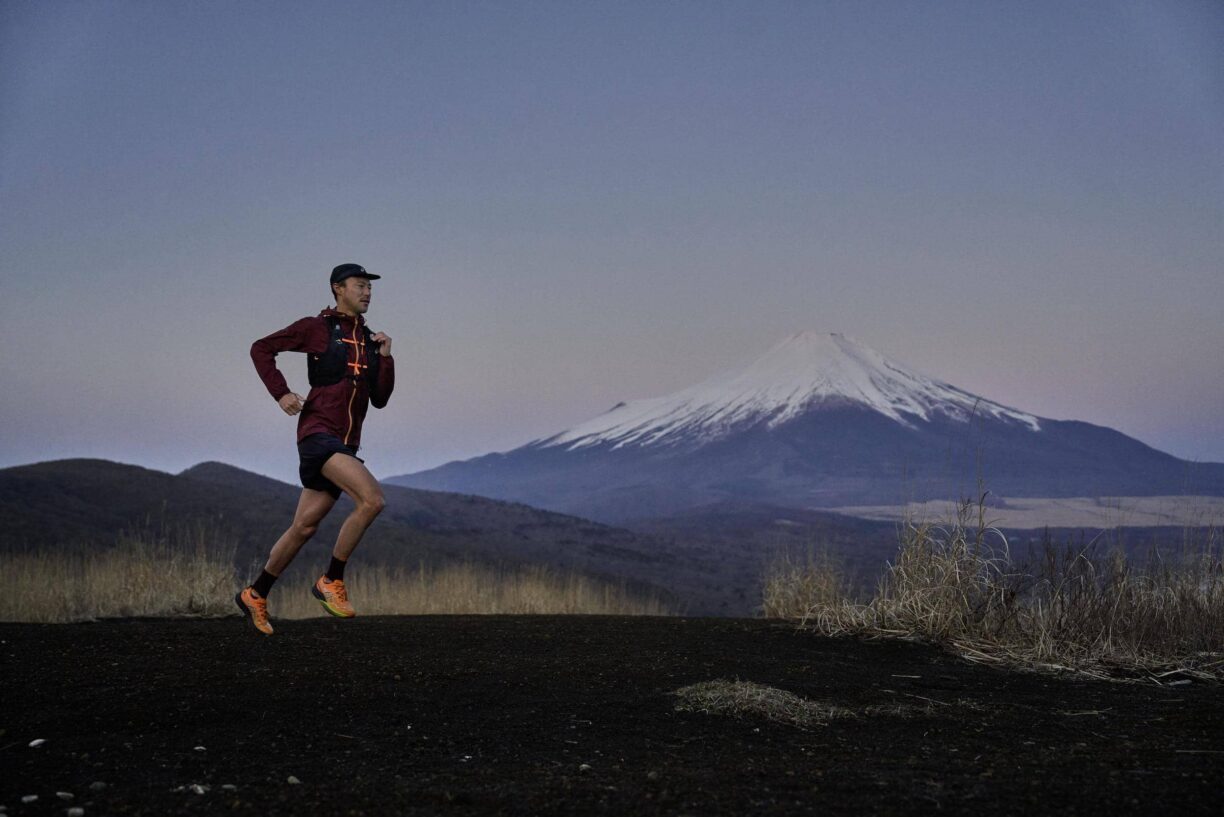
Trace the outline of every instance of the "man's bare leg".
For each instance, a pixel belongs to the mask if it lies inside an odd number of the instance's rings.
[[[336,499],[326,492],[304,488],[291,526],[274,545],[263,571],[253,584],[240,591],[235,597],[236,604],[255,628],[266,635],[271,635],[273,631],[267,612],[267,595],[278,576],[290,563],[304,544],[316,531],[319,523],[335,504]]]
[[[325,491],[303,488],[292,524],[274,545],[264,569],[276,577],[290,564],[304,544],[314,535],[321,521],[332,508],[337,500]]]
[[[385,506],[385,499],[379,483],[357,458],[343,453],[335,453],[330,456],[322,467],[321,472],[325,477],[350,495],[356,506],[342,525],[333,552],[335,558],[346,561],[357,546],[366,530]]]

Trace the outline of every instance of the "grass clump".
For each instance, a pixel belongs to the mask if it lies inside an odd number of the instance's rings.
[[[729,715],[735,717],[755,716],[801,728],[808,728],[839,719],[882,716],[905,718],[935,715],[934,702],[930,701],[920,705],[896,702],[870,705],[855,709],[806,698],[782,689],[750,681],[718,679],[688,685],[670,693],[677,698],[674,710]],[[968,701],[941,704],[948,707],[980,708],[978,704]]]
[[[940,644],[972,660],[1038,668],[1072,670],[1107,677],[1141,677],[1159,682],[1174,676],[1224,680],[1224,561],[1216,528],[1210,528],[1195,541],[1185,542],[1178,558],[1166,558],[1153,548],[1146,564],[1138,565],[1120,549],[1099,553],[1100,537],[1081,547],[1055,547],[1048,537],[1033,556],[1020,563],[1012,558],[1005,535],[985,519],[985,496],[960,502],[954,520],[944,525],[904,521],[897,556],[881,576],[873,596],[864,601],[855,597],[830,563],[799,565],[785,557],[768,570],[764,590],[764,615],[795,620],[799,627],[830,635],[850,634],[921,639]]]
[[[749,681],[718,679],[685,686],[672,693],[679,698],[674,708],[679,711],[703,712],[709,714],[727,714],[737,717],[748,715],[762,716],[770,720],[806,728],[836,718],[851,717],[855,714],[848,709],[807,699],[785,690]]]

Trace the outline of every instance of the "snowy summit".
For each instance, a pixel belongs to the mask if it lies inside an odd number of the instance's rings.
[[[923,376],[846,335],[800,331],[785,338],[745,368],[721,373],[703,382],[667,396],[622,402],[598,417],[556,435],[530,443],[534,447],[564,446],[569,450],[608,443],[613,447],[667,445],[683,441],[707,442],[738,429],[764,421],[770,429],[779,426],[808,411],[828,406],[858,404],[913,429],[916,421],[928,421],[938,414],[959,421],[969,421],[975,413],[1002,421],[1020,423],[1035,431],[1041,430],[1038,418],[973,395],[936,379]]]

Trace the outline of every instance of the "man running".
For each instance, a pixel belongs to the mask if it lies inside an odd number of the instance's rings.
[[[362,317],[369,307],[373,281],[381,278],[350,262],[333,268],[329,283],[336,304],[253,343],[250,353],[259,377],[287,415],[299,415],[297,434],[302,491],[293,522],[272,548],[269,559],[256,581],[235,595],[238,606],[256,629],[268,636],[273,632],[267,614],[267,598],[274,582],[314,533],[343,490],[357,506],[342,524],[327,572],[315,582],[311,592],[329,614],[345,618],[356,616],[343,582],[345,564],[367,529],[386,504],[380,486],[356,455],[368,402],[380,409],[385,407],[394,387],[394,363],[391,353],[391,338],[384,333],[371,333]],[[274,362],[277,352],[298,351],[308,354],[308,373],[311,389],[306,399],[290,390]]]

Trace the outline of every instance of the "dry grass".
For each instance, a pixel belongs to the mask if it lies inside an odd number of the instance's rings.
[[[748,681],[732,681],[719,679],[685,686],[672,693],[679,698],[674,708],[679,711],[703,712],[709,714],[727,714],[737,717],[756,715],[775,721],[802,727],[817,725],[836,718],[853,717],[854,713],[848,709],[807,699],[784,690]]]
[[[0,620],[52,623],[135,616],[215,616],[234,610],[232,600],[234,544],[217,538],[209,523],[197,522],[174,530],[155,532],[149,529],[125,532],[113,548],[95,553],[76,553],[68,550],[7,554],[0,557]]]
[[[202,617],[238,615],[232,596],[248,579],[237,575],[234,565],[235,546],[217,524],[200,521],[169,530],[154,531],[147,527],[124,534],[112,549],[86,554],[66,550],[0,555],[0,621],[29,622],[74,622],[119,617]],[[530,568],[518,571],[496,570],[468,564],[432,569],[422,565],[416,570],[363,564],[357,559],[346,575],[352,599],[360,614],[531,613],[674,615],[658,597],[644,597],[628,591],[625,586],[598,582],[577,573],[561,574],[546,568]],[[326,615],[308,591],[316,576],[303,564],[295,564],[272,591],[268,605],[273,618],[302,618]]]
[[[688,685],[670,693],[677,698],[674,710],[730,715],[734,717],[756,716],[802,728],[817,726],[838,719],[878,716],[907,718],[936,715],[935,706],[980,709],[980,705],[972,701],[942,702],[928,700],[921,704],[895,703],[869,705],[857,710],[803,697],[782,689],[750,681],[718,679]]]
[[[1033,560],[1016,565],[1003,534],[986,519],[984,497],[960,503],[955,519],[945,525],[903,523],[897,557],[888,567],[870,600],[855,599],[829,563],[800,565],[784,557],[767,572],[764,589],[765,616],[794,619],[799,627],[823,633],[916,638],[941,644],[972,660],[1027,667],[1084,672],[1102,677],[1140,677],[1156,681],[1185,676],[1224,679],[1224,565],[1216,529],[1185,540],[1180,556],[1166,560],[1153,551],[1143,566],[1132,563],[1119,548],[1101,555],[1099,539],[1080,547],[1055,547],[1049,540]]]
[[[811,625],[822,631],[830,631],[838,626],[838,621],[854,597],[852,582],[846,576],[841,566],[826,551],[818,554],[809,551],[803,561],[797,560],[788,552],[783,552],[767,565],[765,572],[763,591],[763,615],[768,618],[799,618],[804,626]]]
[[[577,614],[667,615],[674,613],[656,597],[640,597],[629,592],[624,586],[597,582],[577,573],[562,574],[550,568],[534,566],[517,571],[504,571],[465,563],[432,569],[422,564],[415,570],[377,565],[367,566],[356,560],[345,576],[350,598],[361,615],[386,614]],[[274,587],[269,597],[269,616],[291,619],[319,616],[323,611],[308,589],[319,576],[295,565]]]

